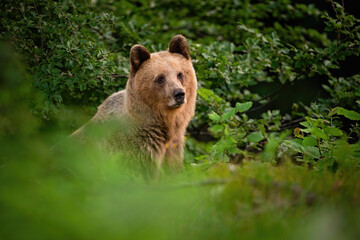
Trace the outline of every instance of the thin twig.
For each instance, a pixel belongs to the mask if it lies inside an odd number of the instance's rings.
[[[298,118],[300,119],[296,119],[292,121],[285,123],[280,126],[280,131],[287,129],[294,128],[294,127],[300,125],[298,124],[306,119],[304,118]]]

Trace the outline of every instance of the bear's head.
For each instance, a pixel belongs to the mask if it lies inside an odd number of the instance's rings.
[[[184,107],[188,103],[194,106],[196,95],[197,82],[190,55],[189,46],[185,37],[181,35],[176,35],[170,42],[168,50],[150,54],[148,50],[143,45],[135,45],[131,48],[130,55],[130,77],[128,82],[127,89],[129,88],[133,97],[137,98],[137,104],[140,101],[145,104],[153,110],[158,110],[162,112],[175,111]]]

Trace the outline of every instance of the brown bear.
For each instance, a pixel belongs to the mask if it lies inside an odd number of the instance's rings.
[[[194,114],[197,89],[197,80],[190,56],[189,46],[185,37],[181,35],[176,35],[171,40],[167,51],[162,51],[150,54],[148,50],[142,45],[134,45],[130,51],[130,73],[125,90],[117,92],[108,97],[98,108],[96,115],[86,125],[74,132],[72,136],[83,138],[85,129],[90,125],[95,126],[100,123],[112,122],[113,127],[110,131],[110,136],[106,137],[106,146],[112,150],[127,150],[133,158],[137,160],[146,168],[157,171],[163,166],[170,169],[181,169],[183,165],[183,159],[184,137],[189,123]]]

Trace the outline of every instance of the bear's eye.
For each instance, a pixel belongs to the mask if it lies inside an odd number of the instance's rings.
[[[181,82],[183,79],[183,74],[182,73],[178,73],[177,77]]]
[[[160,76],[156,79],[156,83],[161,84],[165,82],[165,77],[164,76]]]

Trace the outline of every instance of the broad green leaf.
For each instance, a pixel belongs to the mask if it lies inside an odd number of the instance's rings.
[[[310,129],[312,134],[317,137],[325,140],[328,140],[328,137],[322,129],[315,127],[314,127]]]
[[[234,108],[232,108],[226,112],[222,114],[221,118],[225,121],[230,119],[230,118],[236,114],[236,109]]]
[[[338,115],[342,115],[347,118],[351,120],[360,120],[360,113],[358,113],[352,110],[348,110],[343,108],[339,108],[339,109],[337,113]]]
[[[304,146],[304,151],[305,155],[306,155],[312,158],[320,158],[320,153],[318,148],[313,146],[306,146],[305,148]]]
[[[297,152],[302,153],[303,153],[304,149],[303,151],[303,146],[296,141],[292,140],[284,140],[283,143],[284,146],[289,148]]]
[[[360,100],[357,100],[356,103],[360,105]]]
[[[317,141],[316,138],[315,138],[312,136],[309,136],[305,137],[302,141],[302,145],[305,147],[311,146],[315,146],[317,145]]]
[[[236,107],[237,111],[242,112],[244,112],[250,109],[251,108],[253,103],[252,102],[238,103],[240,102],[236,103]]]
[[[205,101],[210,102],[211,100],[215,100],[217,102],[221,101],[223,99],[218,96],[212,91],[208,89],[204,88],[199,88],[197,91],[198,93]]]
[[[208,116],[211,120],[215,122],[219,122],[220,118],[220,117],[217,113],[213,112],[209,114],[208,115]]]
[[[264,138],[261,133],[262,132],[253,132],[247,136],[247,140],[250,142],[256,143],[259,142],[264,139]]]
[[[358,113],[352,110],[348,110],[341,107],[336,107],[330,111],[329,116],[331,116],[335,114],[341,115],[351,120],[360,120],[360,113]]]
[[[324,130],[327,135],[332,136],[342,136],[343,134],[343,133],[340,129],[333,127],[325,127]]]

